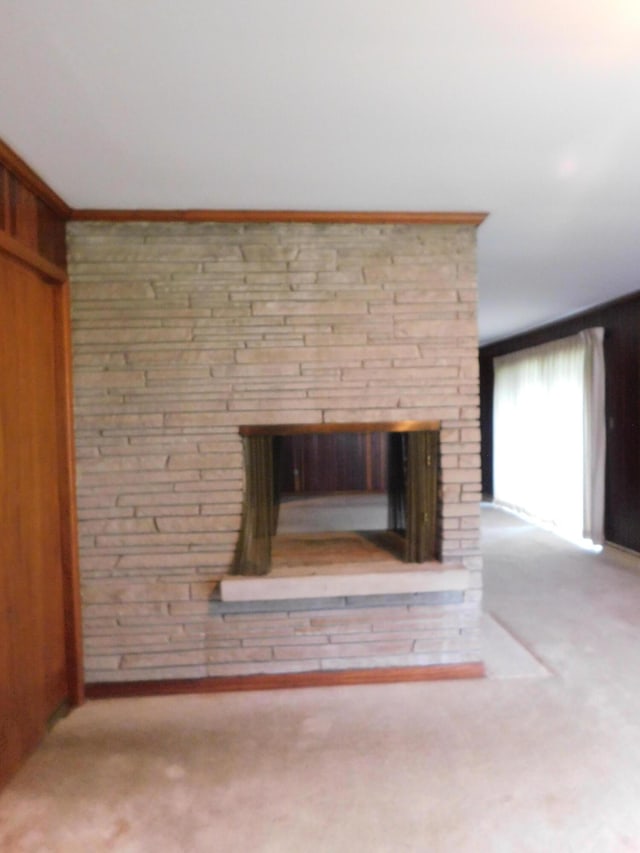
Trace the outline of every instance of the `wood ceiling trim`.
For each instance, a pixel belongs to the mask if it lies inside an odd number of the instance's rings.
[[[485,212],[444,211],[327,211],[323,210],[177,209],[73,209],[8,145],[0,138],[0,163],[51,208],[63,218],[80,221],[127,222],[231,222],[257,222],[351,224],[450,224],[480,226],[489,214]]]
[[[196,223],[213,222],[246,223],[259,222],[349,224],[451,224],[479,226],[489,215],[484,212],[457,212],[451,211],[433,212],[365,211],[315,211],[293,210],[210,210],[204,209],[182,210],[159,210],[77,209],[72,211],[71,219],[79,221],[126,222],[187,222]]]

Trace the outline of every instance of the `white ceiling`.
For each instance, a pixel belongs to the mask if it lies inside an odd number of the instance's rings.
[[[482,340],[491,341],[640,288],[640,0],[0,0],[0,134],[74,208],[223,208],[361,210],[486,210],[492,215],[479,230],[480,327]]]

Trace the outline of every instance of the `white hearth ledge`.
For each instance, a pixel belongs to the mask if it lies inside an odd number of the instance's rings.
[[[469,588],[470,574],[468,570],[457,566],[443,568],[440,564],[424,564],[433,568],[422,566],[418,569],[388,572],[378,571],[364,572],[360,569],[357,573],[276,576],[272,574],[264,576],[229,576],[222,579],[220,585],[221,600],[227,602],[267,601],[308,598],[420,593],[429,592],[464,591]]]

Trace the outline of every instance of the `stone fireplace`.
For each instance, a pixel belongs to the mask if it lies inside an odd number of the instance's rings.
[[[478,530],[480,500],[475,260],[475,231],[481,217],[429,217],[401,224],[378,222],[83,222],[69,225],[76,390],[76,428],[86,662],[89,682],[189,678],[456,664],[479,660],[477,624],[481,584]],[[248,480],[244,461],[250,436],[278,436],[292,430],[341,430],[364,430],[438,436],[428,559],[375,558],[369,567],[338,558],[329,569],[290,565],[259,577],[234,576]]]

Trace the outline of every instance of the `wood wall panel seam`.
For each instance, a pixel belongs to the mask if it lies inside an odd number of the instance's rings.
[[[30,248],[17,239],[3,232],[0,232],[0,251],[25,264],[38,272],[46,278],[54,282],[59,283],[66,281],[67,277],[66,271],[62,268],[54,264],[43,257],[35,250]]]
[[[10,173],[4,168],[0,161],[0,232],[10,230],[10,215],[11,211],[10,206]]]
[[[59,483],[61,503],[64,508],[61,521],[63,554],[65,621],[65,640],[67,656],[67,670],[68,700],[72,707],[82,704],[84,697],[83,640],[82,634],[77,506],[75,487],[76,477],[74,424],[70,292],[69,282],[65,281],[56,291],[57,327],[57,370],[59,397],[62,402],[59,409],[59,444],[60,450]]]

